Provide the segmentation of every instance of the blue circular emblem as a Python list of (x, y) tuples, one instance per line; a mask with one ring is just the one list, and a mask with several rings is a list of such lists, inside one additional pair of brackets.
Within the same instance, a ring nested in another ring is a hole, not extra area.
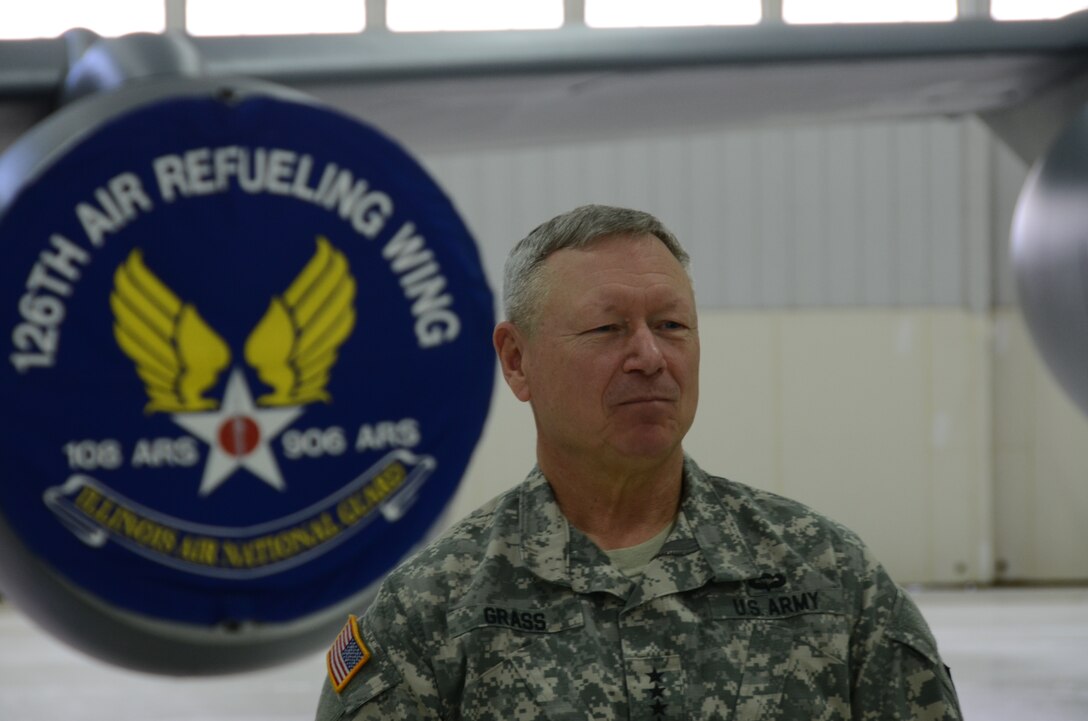
[(492, 300), (472, 238), (445, 195), (410, 156), (377, 131), (326, 108), (263, 95), (217, 97), (209, 93), (156, 99), (107, 118), (24, 183), (0, 220), (0, 308), (8, 346), (0, 372), (4, 432), (0, 433), (0, 522), (66, 584), (107, 606), (153, 620), (195, 625), (288, 624), (359, 596), (427, 535), (459, 483), (485, 421), (493, 382)]

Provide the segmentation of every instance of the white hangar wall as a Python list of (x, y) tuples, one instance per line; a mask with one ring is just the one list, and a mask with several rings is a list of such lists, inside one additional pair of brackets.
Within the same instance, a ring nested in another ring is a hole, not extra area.
[[(641, 207), (657, 214), (681, 237), (692, 256), (703, 346), (700, 411), (685, 447), (709, 471), (805, 501), (858, 531), (900, 581), (940, 583), (1088, 579), (1088, 424), (1061, 395), (1038, 360), (1017, 314), (1006, 252), (1012, 207), (1026, 170), (981, 124), (971, 119), (926, 119), (718, 132), (433, 153), (421, 158), (450, 193), (476, 235), (497, 295), (506, 251), (535, 224), (580, 203), (601, 202)], [(533, 462), (532, 416), (498, 380), (492, 416), (451, 515), (461, 515), (520, 480)]]

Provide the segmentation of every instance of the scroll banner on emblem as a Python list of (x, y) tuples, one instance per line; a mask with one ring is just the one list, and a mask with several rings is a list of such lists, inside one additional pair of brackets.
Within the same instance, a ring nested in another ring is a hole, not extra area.
[(277, 573), (312, 560), (351, 538), (379, 516), (393, 524), (407, 513), (435, 465), (433, 457), (417, 457), (408, 451), (393, 451), (357, 478), (324, 499), (285, 518), (246, 528), (195, 524), (143, 506), (86, 475), (73, 475), (64, 485), (47, 489), (42, 500), (74, 534), (88, 546), (99, 548), (111, 540), (152, 561), (190, 573), (226, 578), (252, 578)]
[(0, 528), (80, 594), (143, 619), (198, 625), (291, 623), (329, 610), (370, 590), (403, 556), (427, 539), (457, 488), (487, 417), (494, 380), (493, 301), (474, 241), (448, 198), (417, 161), (379, 131), (333, 110), (280, 96), (215, 91), (151, 98), (89, 124), (78, 119), (79, 103), (64, 110), (75, 136), (23, 183), (0, 217), (0, 316), (7, 346), (0, 365), (3, 429), (0, 439)]

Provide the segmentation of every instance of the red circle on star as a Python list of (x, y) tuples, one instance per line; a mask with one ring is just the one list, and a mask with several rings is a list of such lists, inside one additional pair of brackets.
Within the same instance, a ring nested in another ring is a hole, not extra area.
[(219, 430), (218, 435), (219, 442), (224, 451), (233, 456), (239, 457), (247, 455), (255, 449), (259, 441), (260, 431), (257, 425), (251, 418), (244, 416), (234, 416), (224, 421)]

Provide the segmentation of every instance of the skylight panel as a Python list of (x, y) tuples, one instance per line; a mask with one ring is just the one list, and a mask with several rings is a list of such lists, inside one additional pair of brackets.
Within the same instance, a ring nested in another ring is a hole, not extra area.
[(279, 35), (357, 33), (365, 28), (365, 0), (186, 0), (186, 28), (191, 35), (200, 36)]
[(783, 19), (789, 24), (873, 23), (930, 22), (952, 21), (956, 19), (958, 10), (956, 0), (881, 0), (877, 2), (870, 0), (783, 0)]
[(563, 25), (563, 4), (561, 0), (462, 0), (387, 0), (386, 19), (388, 29), (398, 32), (453, 31), (536, 29), (554, 29)]
[(1018, 20), (1032, 20), (1055, 19), (1083, 10), (1088, 9), (1088, 0), (1032, 0), (1028, 3), (1024, 0), (991, 0), (991, 14), (994, 19), (1005, 21)]
[(150, 2), (146, 0), (110, 0), (103, 2), (89, 2), (85, 0), (30, 0), (26, 2), (0, 2), (0, 39), (55, 38), (71, 28), (85, 28), (105, 37), (113, 37), (136, 32), (163, 32), (165, 28), (165, 2)]
[(731, 25), (750, 25), (760, 22), (762, 11), (760, 0), (585, 0), (586, 24), (592, 27), (645, 27)]

